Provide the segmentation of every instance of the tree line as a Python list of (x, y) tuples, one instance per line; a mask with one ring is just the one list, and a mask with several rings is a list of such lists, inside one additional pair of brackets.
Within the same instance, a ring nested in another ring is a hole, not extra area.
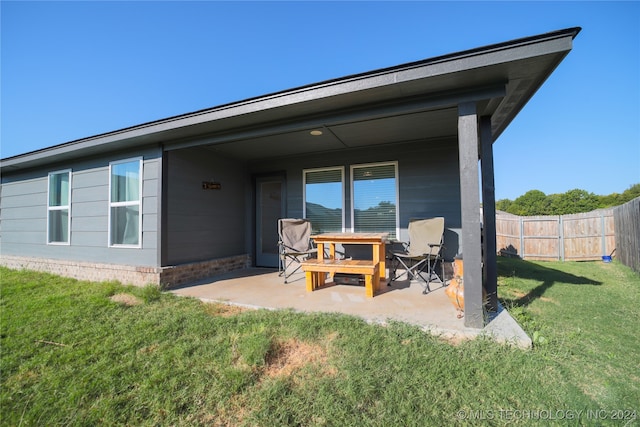
[(501, 199), (496, 202), (496, 209), (502, 211), (521, 216), (554, 215), (561, 215), (588, 212), (598, 209), (612, 207), (622, 205), (635, 198), (640, 196), (640, 183), (633, 185), (622, 193), (614, 193), (602, 196), (591, 193), (581, 189), (573, 189), (561, 194), (553, 194), (547, 195), (543, 192), (539, 190), (531, 190), (514, 200), (506, 199)]

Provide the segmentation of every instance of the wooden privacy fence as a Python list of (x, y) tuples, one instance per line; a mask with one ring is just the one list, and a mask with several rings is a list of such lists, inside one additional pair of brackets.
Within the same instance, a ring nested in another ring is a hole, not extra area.
[(585, 213), (557, 216), (528, 216), (522, 217), (500, 212), (496, 213), (496, 240), (498, 251), (504, 255), (518, 256), (524, 259), (537, 260), (601, 260), (603, 255), (611, 255), (616, 247), (615, 231), (613, 213), (613, 209), (603, 209)]
[(615, 236), (617, 248), (616, 249), (616, 257), (624, 264), (631, 268), (635, 271), (640, 273), (640, 196), (623, 205), (614, 208)]

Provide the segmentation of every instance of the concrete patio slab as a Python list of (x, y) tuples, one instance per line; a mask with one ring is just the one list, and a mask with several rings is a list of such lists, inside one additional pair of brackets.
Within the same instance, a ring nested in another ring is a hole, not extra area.
[(531, 346), (531, 340), (511, 317), (506, 310), (502, 309), (493, 317), (484, 329), (469, 328), (464, 326), (464, 318), (458, 318), (458, 314), (446, 295), (443, 286), (436, 283), (432, 284), (430, 293), (423, 294), (423, 287), (416, 282), (398, 281), (389, 286), (381, 285), (381, 291), (373, 298), (366, 298), (364, 286), (337, 285), (330, 283), (313, 292), (307, 292), (303, 273), (297, 273), (290, 277), (287, 285), (274, 269), (253, 268), (228, 273), (182, 287), (170, 290), (173, 294), (196, 298), (206, 302), (216, 302), (258, 309), (290, 309), (301, 312), (318, 312), (341, 313), (360, 317), (371, 323), (386, 324), (391, 321), (397, 321), (419, 326), (424, 330), (447, 339), (470, 339), (482, 335), (490, 336), (500, 342), (507, 342), (526, 348)]

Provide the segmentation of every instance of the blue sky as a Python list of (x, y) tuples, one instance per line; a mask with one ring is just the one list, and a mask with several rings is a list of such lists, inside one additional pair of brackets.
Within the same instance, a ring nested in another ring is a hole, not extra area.
[(551, 195), (577, 188), (603, 195), (623, 191), (640, 180), (640, 2), (160, 2), (1, 2), (1, 125), (0, 156), (4, 158), (109, 131), (321, 81), (574, 26), (583, 27), (569, 55), (494, 145), (496, 197), (513, 199), (534, 188)]

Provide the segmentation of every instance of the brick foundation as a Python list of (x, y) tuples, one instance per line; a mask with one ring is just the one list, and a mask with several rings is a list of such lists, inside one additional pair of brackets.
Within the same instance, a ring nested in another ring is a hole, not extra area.
[(247, 254), (236, 256), (191, 263), (172, 266), (162, 268), (160, 280), (160, 285), (166, 289), (175, 287), (231, 271), (245, 269), (251, 267), (251, 257)]
[(98, 281), (119, 281), (120, 283), (138, 286), (154, 285), (164, 288), (171, 288), (230, 271), (251, 267), (251, 257), (247, 254), (229, 257), (166, 267), (147, 267), (85, 262), (16, 256), (0, 256), (0, 265), (13, 269), (24, 269), (50, 273), (79, 280)]

